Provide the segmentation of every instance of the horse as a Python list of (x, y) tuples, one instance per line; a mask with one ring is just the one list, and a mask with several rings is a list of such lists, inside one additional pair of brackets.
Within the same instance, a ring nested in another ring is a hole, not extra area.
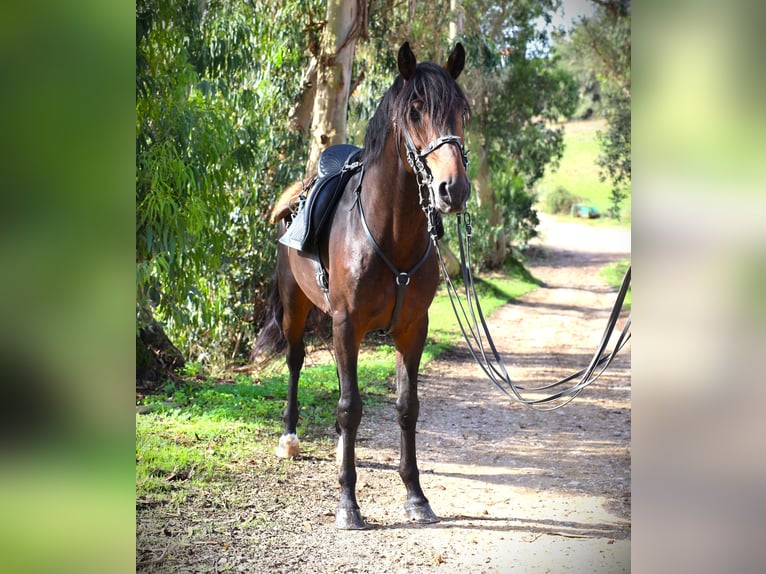
[[(286, 408), (283, 413), (284, 429), (276, 455), (290, 458), (299, 452), (297, 433), (298, 410), (297, 389), (305, 354), (303, 338), (310, 312), (317, 309), (331, 317), (333, 346), (339, 382), (337, 417), (340, 493), (335, 522), (338, 529), (355, 530), (368, 528), (356, 499), (355, 439), (362, 416), (362, 403), (358, 384), (357, 365), (362, 338), (370, 331), (385, 330), (392, 336), (396, 352), (396, 408), (400, 434), (400, 461), (398, 471), (406, 489), (405, 514), (411, 522), (425, 524), (439, 521), (421, 487), (416, 459), (416, 426), (419, 414), (418, 371), (428, 329), (428, 311), (441, 278), (435, 249), (435, 220), (441, 221), (441, 215), (462, 212), (472, 189), (466, 173), (467, 162), (464, 147), (464, 126), (469, 114), (469, 103), (456, 81), (465, 65), (465, 50), (458, 42), (443, 65), (427, 62), (418, 63), (407, 41), (397, 51), (398, 73), (368, 124), (361, 153), (362, 175), (351, 179), (343, 190), (331, 223), (319, 238), (318, 257), (308, 257), (298, 250), (279, 243), (273, 291), (269, 308), (271, 330), (264, 325), (253, 352), (260, 353), (276, 348), (278, 338), (285, 346), (289, 378)], [(271, 213), (284, 234), (291, 219), (288, 203), (307, 182), (298, 182), (285, 190)], [(324, 283), (316, 277), (318, 266), (325, 278)]]

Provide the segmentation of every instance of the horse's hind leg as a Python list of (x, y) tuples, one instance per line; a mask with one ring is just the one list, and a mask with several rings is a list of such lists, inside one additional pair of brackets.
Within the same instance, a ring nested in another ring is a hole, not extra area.
[(276, 449), (276, 456), (283, 458), (291, 458), (297, 455), (300, 449), (297, 434), (297, 424), (299, 416), (299, 408), (297, 392), (300, 372), (302, 368), (305, 356), (305, 348), (303, 340), (303, 336), (308, 315), (312, 307), (311, 303), (294, 282), (280, 293), (284, 308), (283, 323), (283, 330), (287, 343), (286, 360), (289, 372), (289, 378), (287, 404), (283, 412), (283, 420), (285, 424), (284, 432)]
[(427, 319), (422, 324), (412, 328), (409, 332), (394, 336), (397, 351), (396, 358), (397, 399), (396, 406), (401, 434), (400, 459), (399, 473), (407, 491), (407, 499), (404, 507), (409, 520), (418, 523), (432, 523), (440, 521), (432, 510), (420, 484), (416, 456), (416, 426), (419, 414), (419, 401), (417, 391), (419, 365), (427, 331)]

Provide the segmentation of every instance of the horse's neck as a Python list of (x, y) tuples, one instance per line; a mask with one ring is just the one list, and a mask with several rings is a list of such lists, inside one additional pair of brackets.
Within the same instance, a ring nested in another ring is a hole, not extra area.
[(374, 164), (365, 168), (363, 202), (366, 215), (383, 240), (405, 241), (409, 243), (426, 234), (427, 225), (424, 213), (420, 206), (417, 183), (414, 175), (405, 169), (394, 143), (390, 139), (385, 148), (384, 157)]

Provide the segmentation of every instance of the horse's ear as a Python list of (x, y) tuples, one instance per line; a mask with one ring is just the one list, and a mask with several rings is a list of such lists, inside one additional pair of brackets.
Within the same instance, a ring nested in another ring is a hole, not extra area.
[(465, 51), (463, 46), (459, 41), (450, 54), (445, 67), (455, 81), (459, 76), (463, 69), (465, 64)]
[(406, 42), (400, 47), (397, 60), (399, 72), (404, 80), (408, 80), (415, 72), (417, 62), (415, 56), (410, 47), (409, 42)]

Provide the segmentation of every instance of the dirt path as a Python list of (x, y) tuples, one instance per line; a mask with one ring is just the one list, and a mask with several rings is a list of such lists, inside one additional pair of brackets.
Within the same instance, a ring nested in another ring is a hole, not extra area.
[[(421, 376), (418, 451), (422, 485), (441, 523), (412, 527), (403, 516), (404, 489), (397, 474), (399, 438), (393, 407), (365, 415), (359, 432), (358, 465), (358, 498), (364, 517), (374, 528), (363, 532), (342, 532), (333, 527), (337, 495), (336, 466), (329, 441), (298, 458), (274, 466), (274, 471), (243, 482), (229, 500), (213, 502), (205, 513), (165, 520), (171, 532), (189, 532), (188, 544), (176, 547), (174, 562), (144, 567), (142, 572), (217, 572), (386, 573), (630, 572), (630, 349), (628, 345), (605, 375), (563, 410), (542, 414), (513, 403), (493, 387), (462, 347), (431, 364)], [(515, 381), (528, 383), (552, 381), (585, 366), (599, 339), (615, 294), (596, 275), (607, 262), (630, 256), (630, 234), (626, 231), (543, 219), (539, 256), (529, 267), (546, 285), (491, 316), (490, 329)], [(204, 524), (207, 531), (198, 538), (193, 533)]]

